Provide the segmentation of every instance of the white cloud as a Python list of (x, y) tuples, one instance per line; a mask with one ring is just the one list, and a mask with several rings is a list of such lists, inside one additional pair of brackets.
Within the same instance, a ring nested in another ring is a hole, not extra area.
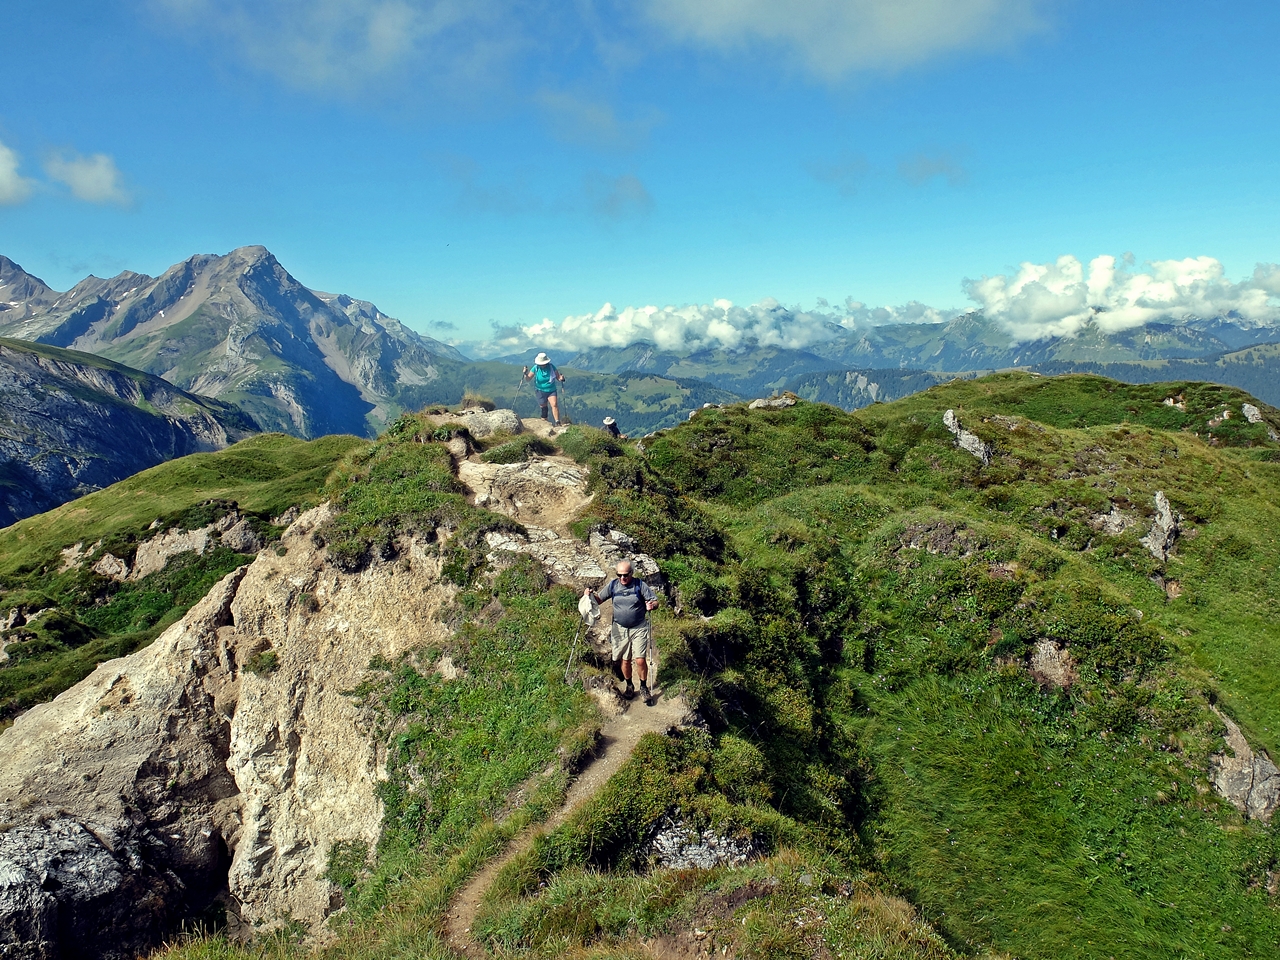
[(902, 68), (960, 50), (1002, 48), (1044, 27), (1041, 0), (792, 0), (786, 3), (768, 0), (647, 0), (648, 15), (678, 38), (727, 52), (750, 47), (777, 48), (795, 57), (812, 73), (832, 81), (852, 71)]
[(819, 302), (821, 308), (809, 311), (787, 308), (770, 298), (743, 308), (723, 299), (705, 305), (628, 307), (619, 311), (607, 303), (597, 313), (566, 317), (558, 322), (548, 319), (528, 326), (498, 330), (481, 352), (497, 356), (534, 348), (573, 353), (597, 347), (624, 347), (642, 341), (653, 343), (661, 350), (735, 349), (758, 345), (802, 350), (840, 335), (842, 330), (889, 323), (934, 323), (946, 321), (950, 315), (915, 302), (899, 307), (872, 308), (851, 299), (846, 301), (843, 313), (830, 309), (824, 300)]
[(1233, 316), (1250, 322), (1269, 323), (1280, 321), (1280, 265), (1259, 263), (1251, 279), (1235, 283), (1227, 279), (1221, 262), (1209, 256), (1150, 262), (1145, 269), (1133, 269), (1131, 256), (1119, 265), (1112, 255), (1094, 257), (1086, 269), (1077, 258), (1067, 255), (1050, 264), (1023, 263), (1016, 273), (964, 281), (965, 291), (987, 316), (1005, 326), (1018, 340), (1027, 341), (1053, 336), (1074, 336), (1090, 322), (1105, 332), (1114, 332), (1154, 321), (1179, 321), (1197, 317)]
[(123, 178), (113, 159), (105, 154), (97, 153), (87, 157), (72, 153), (51, 155), (44, 164), (45, 171), (50, 179), (65, 184), (76, 198), (90, 203), (127, 205), (131, 199), (123, 184)]
[(19, 173), (20, 159), (17, 153), (0, 142), (0, 205), (13, 205), (21, 203), (29, 198), (34, 188), (35, 182)]

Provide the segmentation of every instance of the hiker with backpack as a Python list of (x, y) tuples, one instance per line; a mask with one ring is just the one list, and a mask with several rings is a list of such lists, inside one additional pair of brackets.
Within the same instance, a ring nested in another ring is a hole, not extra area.
[(541, 419), (548, 420), (548, 405), (552, 416), (554, 427), (559, 428), (561, 424), (556, 391), (556, 384), (565, 382), (565, 378), (559, 372), (545, 352), (539, 352), (535, 358), (533, 368), (525, 373), (525, 379), (532, 379), (539, 405)]
[(612, 660), (619, 661), (626, 684), (624, 696), (628, 700), (634, 697), (633, 675), (639, 683), (640, 692), (647, 705), (652, 705), (652, 695), (647, 683), (648, 673), (647, 661), (650, 657), (653, 641), (649, 613), (658, 606), (657, 595), (650, 586), (634, 576), (632, 564), (629, 560), (621, 560), (616, 567), (617, 577), (598, 591), (585, 590), (583, 596), (592, 598), (598, 603), (612, 600), (612, 618), (611, 635)]
[(603, 429), (612, 437), (618, 439), (626, 439), (627, 435), (621, 432), (614, 417), (606, 416), (603, 420)]

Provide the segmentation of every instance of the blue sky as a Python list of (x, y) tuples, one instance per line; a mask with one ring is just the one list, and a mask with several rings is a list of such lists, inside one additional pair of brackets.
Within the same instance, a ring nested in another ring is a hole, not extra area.
[(1280, 259), (1280, 79), (1275, 52), (1280, 6), (1247, 0), (1227, 5), (1079, 0), (643, 0), (630, 4), (488, 0), (148, 0), (7, 0), (0, 89), (0, 251), (61, 290), (90, 272), (107, 276), (126, 268), (154, 274), (188, 255), (262, 242), (305, 284), (368, 299), (421, 331), (466, 338), (486, 335), (490, 321), (506, 326), (595, 314), (602, 307), (777, 301), (812, 308), (825, 301), (963, 307), (1016, 286), (1020, 265), (1133, 254), (1132, 274), (1151, 275), (1149, 263), (1216, 257), (1229, 285)]

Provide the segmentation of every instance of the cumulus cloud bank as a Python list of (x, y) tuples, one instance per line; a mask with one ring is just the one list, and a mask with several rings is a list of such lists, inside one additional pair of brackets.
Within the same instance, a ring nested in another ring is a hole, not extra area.
[(1114, 332), (1154, 321), (1226, 316), (1257, 323), (1280, 322), (1280, 265), (1259, 264), (1250, 278), (1235, 283), (1226, 278), (1224, 266), (1215, 258), (1205, 256), (1151, 262), (1143, 269), (1136, 269), (1130, 256), (1119, 262), (1109, 254), (1093, 258), (1086, 269), (1076, 257), (1067, 255), (1050, 264), (1023, 263), (1013, 275), (986, 276), (964, 282), (965, 291), (987, 317), (999, 323), (1023, 342), (1047, 337), (1076, 335), (1086, 325), (1092, 323), (1105, 332)]
[[(1089, 324), (1109, 334), (1154, 321), (1179, 322), (1195, 318), (1226, 317), (1245, 324), (1280, 325), (1280, 264), (1259, 264), (1249, 278), (1236, 282), (1227, 279), (1222, 263), (1208, 256), (1153, 262), (1138, 268), (1131, 257), (1098, 256), (1086, 266), (1070, 255), (1050, 264), (1025, 263), (1014, 273), (964, 281), (963, 287), (980, 312), (1010, 333), (1016, 343), (1076, 335)], [(569, 352), (650, 342), (663, 351), (730, 350), (758, 346), (803, 350), (876, 327), (904, 324), (945, 324), (963, 311), (941, 310), (916, 301), (899, 306), (874, 306), (849, 298), (838, 308), (821, 299), (813, 310), (785, 307), (772, 298), (744, 307), (723, 299), (701, 305), (627, 307), (620, 310), (607, 303), (597, 312), (498, 330), (481, 352), (494, 356), (533, 348)]]
[(737, 349), (752, 346), (804, 349), (840, 336), (844, 331), (862, 326), (896, 323), (941, 323), (948, 317), (942, 312), (915, 302), (899, 307), (871, 307), (851, 299), (846, 301), (842, 312), (820, 300), (818, 308), (810, 311), (787, 308), (772, 298), (744, 307), (722, 299), (706, 305), (628, 307), (619, 311), (607, 302), (597, 313), (566, 317), (560, 321), (545, 319), (533, 325), (498, 332), (489, 349), (494, 353), (512, 353), (535, 345), (544, 350), (578, 351), (601, 347), (625, 347), (638, 342), (650, 342), (663, 351), (692, 351), (704, 349)]

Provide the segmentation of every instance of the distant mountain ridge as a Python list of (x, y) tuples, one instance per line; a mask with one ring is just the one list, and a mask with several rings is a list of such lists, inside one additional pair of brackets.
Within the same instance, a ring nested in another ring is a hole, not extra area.
[(264, 427), (306, 437), (335, 433), (374, 434), (404, 407), (397, 399), (401, 389), (430, 383), (468, 360), (452, 346), (414, 332), (369, 303), (341, 294), (317, 293), (298, 282), (263, 246), (245, 246), (224, 256), (198, 255), (174, 265), (157, 278), (126, 271), (108, 280), (90, 276), (62, 295), (6, 258), (0, 258), (0, 334), (102, 355), (163, 378), (185, 390), (237, 403)]
[[(736, 347), (664, 350), (645, 340), (618, 347), (602, 346), (565, 354), (560, 365), (601, 373), (644, 372), (689, 379), (702, 379), (746, 396), (784, 387), (809, 375), (851, 371), (924, 371), (945, 375), (1054, 364), (1066, 369), (1073, 364), (1134, 363), (1213, 356), (1280, 338), (1280, 328), (1219, 317), (1181, 322), (1154, 322), (1110, 334), (1093, 322), (1071, 337), (1047, 337), (1033, 341), (1018, 341), (1004, 326), (974, 311), (940, 324), (903, 324), (849, 328), (828, 324), (829, 338), (798, 349), (748, 342)], [(529, 362), (523, 353), (502, 357), (505, 363)]]
[(236, 407), (183, 392), (166, 381), (92, 355), (0, 337), (0, 527), (101, 488), (170, 459), (192, 453), (219, 450), (259, 430), (257, 424)]

